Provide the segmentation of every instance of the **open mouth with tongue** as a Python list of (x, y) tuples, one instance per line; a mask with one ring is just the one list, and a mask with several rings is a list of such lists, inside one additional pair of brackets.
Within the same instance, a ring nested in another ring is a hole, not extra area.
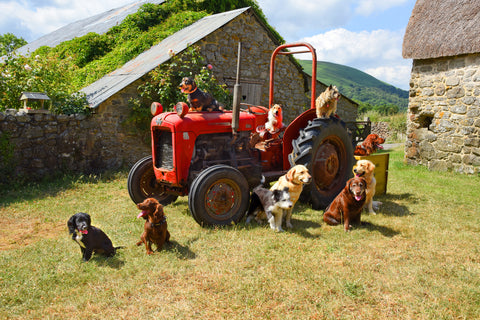
[(84, 234), (88, 234), (88, 230), (84, 229), (86, 230), (79, 230), (80, 233)]
[(147, 211), (143, 210), (144, 211), (140, 211), (142, 212), (138, 214), (137, 218), (145, 218), (143, 217), (147, 216)]
[(356, 195), (354, 196), (356, 201), (361, 201), (362, 199), (362, 195)]

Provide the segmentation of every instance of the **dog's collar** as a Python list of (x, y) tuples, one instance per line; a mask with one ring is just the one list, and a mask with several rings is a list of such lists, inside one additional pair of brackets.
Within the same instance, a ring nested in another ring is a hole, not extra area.
[(194, 87), (196, 88), (192, 91), (187, 94), (192, 94), (196, 92), (198, 89), (198, 87)]
[(156, 227), (160, 226), (165, 223), (166, 223), (166, 216), (163, 216), (162, 220), (157, 223), (153, 223), (151, 222), (149, 223), (153, 226), (151, 227)]
[(287, 181), (295, 185), (301, 185), (301, 183), (297, 183), (293, 181), (295, 180), (292, 179), (290, 181), (287, 177)]

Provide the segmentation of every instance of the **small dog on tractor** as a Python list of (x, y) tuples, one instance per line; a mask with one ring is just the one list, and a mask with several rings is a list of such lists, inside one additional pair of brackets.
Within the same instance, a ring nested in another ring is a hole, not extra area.
[[(151, 123), (152, 155), (139, 160), (131, 169), (128, 176), (128, 190), (131, 198), (136, 204), (152, 196), (165, 206), (176, 200), (178, 196), (188, 195), (188, 203), (191, 214), (201, 226), (228, 225), (240, 221), (248, 209), (250, 190), (259, 185), (263, 175), (267, 182), (276, 180), (295, 164), (304, 164), (308, 169), (314, 181), (305, 186), (300, 201), (309, 202), (316, 209), (324, 209), (344, 187), (351, 174), (354, 161), (352, 140), (343, 121), (336, 117), (316, 118), (315, 102), (316, 56), (315, 49), (308, 43), (284, 44), (275, 49), (271, 56), (270, 77), (269, 108), (240, 104), (241, 88), (239, 84), (240, 65), (237, 63), (237, 83), (234, 88), (233, 111), (189, 112), (186, 103), (178, 103), (174, 112), (162, 112), (161, 104), (154, 102), (151, 107), (153, 116)], [(275, 59), (278, 55), (301, 53), (284, 50), (293, 47), (306, 47), (312, 55), (312, 68), (311, 107), (278, 132), (265, 136), (258, 133), (256, 128), (263, 128), (268, 119), (268, 112), (273, 105)], [(239, 43), (239, 58), (241, 48)]]

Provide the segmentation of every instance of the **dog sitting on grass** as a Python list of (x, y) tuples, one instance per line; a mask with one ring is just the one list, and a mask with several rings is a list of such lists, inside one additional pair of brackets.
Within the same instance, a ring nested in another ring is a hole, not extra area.
[(83, 262), (89, 261), (93, 253), (101, 254), (108, 257), (115, 256), (116, 250), (121, 247), (113, 247), (112, 242), (106, 234), (100, 229), (91, 225), (91, 218), (89, 214), (81, 212), (79, 212), (70, 217), (67, 223), (68, 228), (73, 240), (79, 244), (81, 250)]
[(270, 228), (278, 232), (283, 231), (281, 226), (283, 217), (285, 216), (287, 211), (293, 207), (293, 203), (290, 199), (290, 195), (288, 191), (288, 186), (280, 190), (270, 190), (265, 188), (261, 185), (260, 185), (253, 189), (251, 197), (249, 209), (247, 213), (246, 223), (249, 224), (253, 217), (260, 224), (265, 217), (270, 224)]

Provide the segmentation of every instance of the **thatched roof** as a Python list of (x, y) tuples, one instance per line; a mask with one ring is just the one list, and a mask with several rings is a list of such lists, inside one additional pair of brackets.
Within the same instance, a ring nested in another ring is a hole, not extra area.
[(403, 47), (403, 58), (420, 59), (435, 58), (480, 52), (480, 1), (476, 0), (417, 0), (408, 24), (404, 38)]

